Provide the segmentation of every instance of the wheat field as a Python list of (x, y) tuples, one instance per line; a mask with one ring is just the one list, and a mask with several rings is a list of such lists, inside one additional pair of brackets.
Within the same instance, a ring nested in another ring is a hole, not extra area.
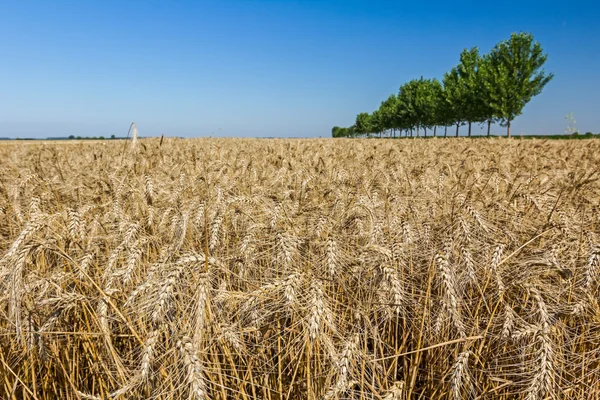
[(135, 143), (123, 141), (53, 143), (8, 143), (0, 145), (0, 399), (8, 399), (469, 399), (600, 399), (600, 141), (428, 140), (376, 140), (140, 139)]

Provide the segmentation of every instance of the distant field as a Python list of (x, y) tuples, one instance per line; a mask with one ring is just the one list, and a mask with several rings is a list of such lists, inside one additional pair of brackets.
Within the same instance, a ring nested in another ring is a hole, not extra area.
[(600, 399), (600, 141), (506, 140), (348, 140), (164, 139), (145, 139), (133, 144), (122, 141), (4, 142), (0, 147), (0, 399), (387, 399)]

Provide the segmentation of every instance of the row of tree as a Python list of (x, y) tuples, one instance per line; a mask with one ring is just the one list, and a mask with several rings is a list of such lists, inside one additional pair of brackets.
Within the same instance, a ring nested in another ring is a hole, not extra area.
[[(68, 138), (70, 140), (105, 140), (105, 137), (103, 136), (95, 137), (97, 136), (90, 137), (86, 136), (86, 137), (70, 135)], [(110, 139), (116, 139), (116, 137), (115, 135), (111, 135)]]
[(397, 95), (393, 94), (380, 104), (379, 109), (371, 113), (359, 113), (354, 125), (348, 128), (334, 127), (332, 131), (332, 137), (348, 137), (374, 134), (395, 136), (404, 132), (406, 136), (420, 135), (421, 128), (427, 137), (428, 130), (433, 130), (433, 135), (437, 137), (437, 127), (443, 127), (445, 137), (449, 126), (455, 128), (458, 137), (460, 126), (468, 125), (468, 136), (471, 136), (473, 122), (487, 124), (487, 133), (489, 137), (492, 123), (499, 123), (507, 129), (507, 137), (511, 136), (511, 122), (522, 113), (523, 108), (534, 96), (538, 95), (553, 76), (542, 69), (547, 57), (539, 43), (535, 41), (531, 34), (523, 33), (513, 33), (510, 39), (500, 42), (487, 54), (480, 54), (478, 48), (466, 49), (461, 53), (459, 64), (446, 73), (441, 82), (436, 79), (416, 79), (402, 85)]

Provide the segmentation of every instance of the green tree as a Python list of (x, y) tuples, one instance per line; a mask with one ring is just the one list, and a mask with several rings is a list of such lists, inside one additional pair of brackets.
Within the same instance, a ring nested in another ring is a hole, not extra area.
[(371, 133), (371, 117), (368, 113), (364, 112), (357, 115), (355, 123), (355, 131), (357, 134), (364, 135)]
[(440, 82), (436, 79), (429, 79), (425, 80), (421, 79), (419, 85), (418, 99), (419, 99), (418, 105), (421, 121), (420, 121), (424, 129), (425, 137), (427, 137), (427, 128), (434, 128), (434, 136), (436, 136), (436, 128), (438, 124), (438, 118), (437, 114), (438, 108), (438, 103), (442, 89)]
[(420, 134), (420, 129), (424, 119), (425, 110), (423, 98), (423, 77), (419, 80), (412, 80), (400, 87), (398, 95), (398, 105), (399, 117), (406, 130), (413, 136), (413, 129), (416, 130), (417, 138)]
[(513, 33), (510, 39), (499, 43), (493, 48), (489, 56), (491, 74), (486, 82), (487, 87), (490, 93), (491, 105), (503, 125), (507, 127), (507, 136), (511, 137), (510, 127), (513, 120), (522, 113), (523, 108), (532, 98), (540, 93), (548, 82), (553, 78), (553, 74), (546, 74), (542, 68), (548, 57), (543, 52), (541, 45), (535, 41), (532, 35), (527, 33)]
[(340, 132), (342, 128), (341, 128), (338, 126), (334, 126), (332, 129), (332, 137), (337, 138), (335, 137), (340, 137)]
[(379, 133), (379, 136), (382, 137), (382, 134), (385, 129), (384, 120), (384, 116), (381, 110), (379, 109), (373, 112), (370, 117), (370, 124), (371, 130), (370, 128), (371, 133)]
[(410, 86), (408, 82), (400, 86), (397, 97), (396, 112), (396, 120), (398, 124), (402, 129), (406, 130), (406, 134), (408, 137), (408, 132), (410, 129), (412, 137), (412, 129), (414, 125), (414, 101), (412, 100), (413, 94), (412, 86)]
[(437, 79), (433, 79), (431, 84), (433, 109), (432, 107), (433, 121), (434, 137), (437, 137), (437, 126), (446, 126), (445, 115), (446, 110), (445, 109), (443, 87), (441, 83)]
[(383, 130), (393, 130), (395, 135), (395, 131), (397, 127), (396, 115), (397, 107), (397, 100), (396, 96), (392, 93), (386, 100), (382, 102), (379, 109), (379, 113)]
[(114, 139), (116, 138), (114, 134), (112, 135), (111, 136), (111, 137), (109, 138)]
[(454, 118), (453, 112), (450, 101), (448, 101), (448, 93), (446, 87), (440, 84), (440, 90), (438, 94), (438, 98), (436, 102), (436, 107), (435, 112), (437, 124), (439, 126), (444, 126), (444, 137), (447, 137), (447, 130), (448, 126), (453, 125), (454, 121), (453, 116)]
[(340, 128), (338, 137), (352, 137), (353, 135), (353, 128), (351, 127), (343, 127), (345, 128)]
[(461, 87), (460, 93), (462, 97), (462, 114), (468, 126), (468, 136), (471, 137), (472, 127), (472, 122), (479, 122), (483, 121), (482, 112), (482, 99), (480, 89), (481, 84), (480, 82), (479, 69), (481, 62), (481, 58), (477, 47), (474, 47), (469, 50), (465, 49), (461, 52), (459, 65), (457, 67), (459, 78), (458, 83)]
[(457, 68), (454, 68), (445, 74), (443, 79), (444, 91), (444, 98), (446, 102), (448, 122), (456, 126), (456, 138), (459, 134), (459, 127), (464, 124), (465, 118), (465, 111), (464, 113), (465, 104), (464, 85), (462, 85), (460, 76)]
[(481, 58), (478, 74), (478, 83), (477, 88), (480, 100), (478, 105), (482, 122), (487, 123), (487, 136), (490, 137), (491, 127), (492, 123), (496, 122), (497, 118), (496, 110), (492, 105), (494, 101), (492, 97), (493, 80), (494, 74), (491, 59), (489, 55), (486, 55)]
[(346, 129), (346, 137), (354, 137), (356, 135), (355, 130), (355, 126), (353, 125), (347, 128)]

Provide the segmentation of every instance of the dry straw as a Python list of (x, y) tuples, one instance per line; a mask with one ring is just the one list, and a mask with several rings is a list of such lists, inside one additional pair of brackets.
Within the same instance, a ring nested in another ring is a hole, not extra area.
[(600, 275), (600, 182), (596, 173), (600, 160), (600, 142), (593, 141), (421, 140), (310, 140), (140, 139), (133, 123), (131, 141), (29, 144), (17, 142), (0, 144), (0, 399), (95, 399), (381, 399), (600, 399), (600, 309), (598, 302)]

